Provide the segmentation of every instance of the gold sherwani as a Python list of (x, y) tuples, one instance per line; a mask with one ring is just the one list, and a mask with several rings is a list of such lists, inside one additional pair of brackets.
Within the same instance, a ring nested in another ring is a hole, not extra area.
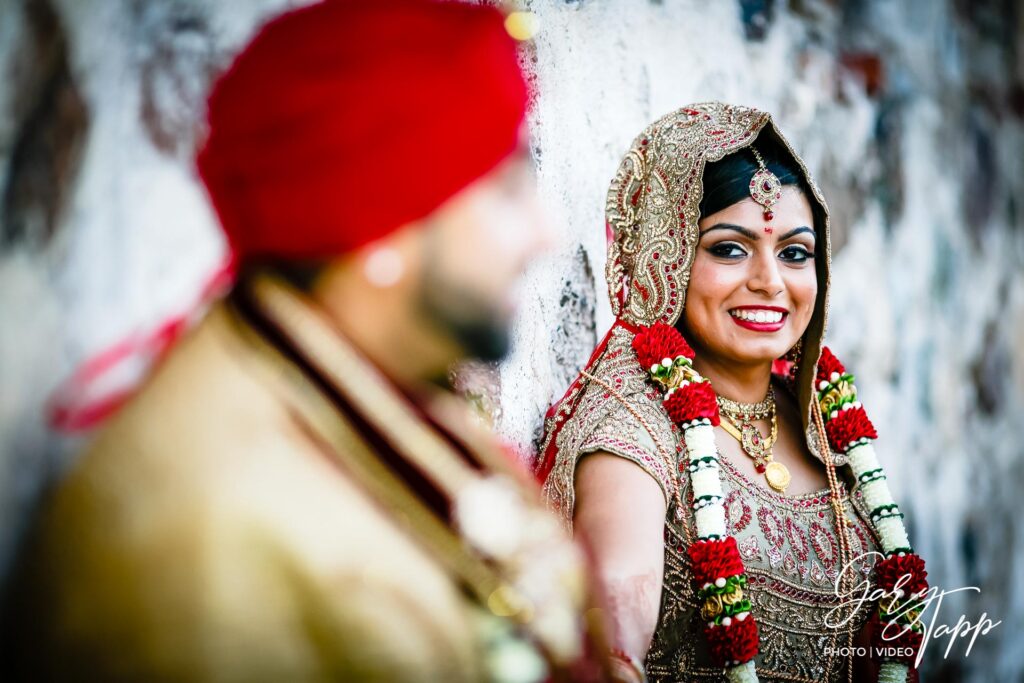
[[(500, 561), (473, 552), (446, 525), (423, 526), (426, 513), (369, 487), (362, 485), (357, 462), (338, 457), (330, 442), (331, 416), (317, 424), (314, 389), (294, 379), (295, 369), (227, 305), (221, 304), (174, 350), (141, 391), (103, 431), (55, 492), (27, 558), (20, 625), (29, 670), (63, 679), (116, 680), (304, 681), (329, 680), (433, 681), (491, 680), (498, 670), (538, 668), (537, 641), (556, 642), (569, 652), (579, 643), (580, 611), (555, 613), (539, 638), (529, 638), (530, 616), (508, 619), (518, 585), (499, 570)], [(561, 567), (573, 590), (556, 587), (561, 595), (580, 588), (578, 556), (564, 539), (552, 541), (568, 561)], [(471, 471), (453, 460), (440, 463), (466, 486), (491, 474), (487, 468)], [(490, 436), (477, 433), (465, 440), (482, 444)], [(278, 319), (285, 329), (302, 319)], [(416, 530), (441, 538), (426, 542)], [(282, 287), (269, 289), (280, 304)], [(537, 507), (526, 494), (527, 508)]]

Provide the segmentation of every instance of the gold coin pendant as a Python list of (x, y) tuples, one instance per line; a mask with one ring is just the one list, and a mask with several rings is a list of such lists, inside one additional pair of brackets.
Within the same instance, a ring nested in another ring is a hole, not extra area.
[(790, 472), (786, 466), (776, 461), (771, 461), (766, 465), (765, 476), (768, 483), (773, 489), (779, 492), (784, 492), (791, 480)]

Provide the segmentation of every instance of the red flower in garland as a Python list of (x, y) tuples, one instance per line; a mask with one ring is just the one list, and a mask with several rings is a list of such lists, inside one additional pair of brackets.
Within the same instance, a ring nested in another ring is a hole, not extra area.
[(693, 567), (693, 580), (699, 589), (707, 583), (713, 583), (719, 578), (726, 578), (741, 574), (745, 572), (734, 537), (729, 536), (721, 540), (704, 540), (695, 542), (689, 546), (688, 551)]
[(695, 353), (677, 329), (662, 322), (658, 322), (651, 326), (644, 328), (634, 336), (632, 347), (636, 353), (642, 367), (648, 369), (653, 365), (661, 363), (663, 359), (668, 358), (673, 360), (680, 355), (692, 359)]
[(822, 347), (821, 355), (817, 365), (817, 369), (816, 382), (824, 381), (831, 381), (831, 373), (836, 372), (842, 375), (845, 373), (845, 368), (828, 347)]
[(862, 438), (877, 439), (877, 433), (862, 406), (839, 411), (838, 414), (827, 422), (825, 426), (827, 435), (833, 450), (840, 452), (845, 452), (851, 443)]
[[(871, 616), (870, 627), (872, 650), (876, 652), (882, 652), (882, 659), (896, 660), (912, 666), (923, 640), (923, 633), (912, 629), (904, 624), (898, 623), (890, 625), (886, 622), (882, 622), (877, 611)], [(889, 651), (894, 652), (892, 656), (885, 655)]]
[(711, 657), (720, 666), (724, 666), (726, 662), (737, 661), (743, 663), (755, 657), (759, 651), (759, 636), (755, 620), (749, 616), (743, 620), (733, 619), (728, 626), (717, 625), (705, 627), (704, 633), (707, 640)]
[[(894, 590), (898, 581), (904, 580), (900, 587), (904, 592), (905, 597), (928, 589), (927, 573), (924, 560), (915, 553), (909, 553), (902, 556), (896, 554), (875, 563), (878, 587), (890, 594)], [(909, 579), (902, 578), (909, 575)]]
[(693, 383), (675, 390), (663, 403), (664, 407), (673, 421), (680, 424), (700, 418), (708, 418), (715, 427), (720, 423), (719, 411), (715, 393), (710, 383), (705, 381)]

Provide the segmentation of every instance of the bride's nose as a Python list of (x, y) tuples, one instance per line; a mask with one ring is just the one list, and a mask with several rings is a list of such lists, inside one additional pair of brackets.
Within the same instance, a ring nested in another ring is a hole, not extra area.
[(785, 287), (778, 261), (771, 249), (759, 249), (751, 262), (751, 271), (747, 286), (752, 292), (762, 293), (769, 297), (773, 298), (782, 292)]

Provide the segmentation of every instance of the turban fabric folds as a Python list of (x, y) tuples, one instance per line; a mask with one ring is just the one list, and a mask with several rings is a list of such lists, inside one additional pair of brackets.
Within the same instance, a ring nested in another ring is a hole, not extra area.
[[(496, 166), (517, 148), (528, 96), (514, 40), (505, 29), (503, 15), (493, 7), (446, 0), (327, 0), (280, 15), (262, 28), (213, 87), (208, 106), (208, 134), (196, 162), (229, 243), (232, 257), (208, 280), (194, 309), (225, 290), (239, 265), (254, 259), (317, 261), (336, 258), (427, 215)], [(47, 422), (57, 430), (71, 432), (93, 428), (117, 409), (135, 390), (139, 372), (126, 382), (110, 382), (130, 367), (155, 364), (188, 326), (192, 309), (146, 334), (133, 335), (85, 361), (52, 395), (46, 407)]]
[(209, 100), (209, 134), (197, 164), (237, 262), (263, 257), (314, 261), (339, 256), (426, 215), (502, 161), (516, 149), (528, 97), (514, 42), (505, 30), (503, 14), (491, 7), (441, 0), (329, 0), (282, 15), (265, 26), (217, 82)]

